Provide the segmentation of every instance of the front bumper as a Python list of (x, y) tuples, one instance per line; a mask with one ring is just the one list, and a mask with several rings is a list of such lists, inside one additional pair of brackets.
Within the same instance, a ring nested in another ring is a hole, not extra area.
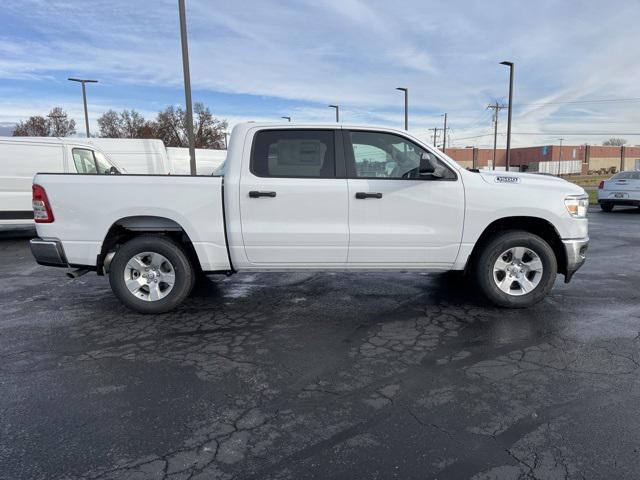
[(587, 237), (580, 239), (576, 239), (562, 240), (565, 250), (566, 258), (567, 262), (566, 266), (565, 283), (569, 283), (573, 275), (584, 263), (586, 259), (586, 252), (588, 248), (589, 238)]
[(38, 264), (48, 266), (65, 267), (69, 267), (63, 247), (60, 241), (56, 239), (48, 239), (36, 238), (31, 240), (30, 241), (30, 248), (33, 256)]

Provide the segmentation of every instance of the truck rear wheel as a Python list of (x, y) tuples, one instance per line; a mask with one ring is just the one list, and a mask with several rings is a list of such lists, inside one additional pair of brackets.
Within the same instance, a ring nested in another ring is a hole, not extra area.
[(475, 279), (482, 293), (493, 303), (499, 306), (511, 308), (522, 308), (530, 306), (542, 300), (552, 288), (557, 274), (557, 263), (555, 255), (551, 247), (540, 237), (525, 231), (510, 231), (496, 235), (485, 244), (478, 257), (474, 269)]
[(174, 309), (189, 295), (194, 285), (195, 275), (193, 267), (181, 246), (169, 239), (158, 235), (143, 235), (130, 240), (118, 249), (110, 265), (109, 278), (111, 287), (114, 293), (125, 306), (137, 312), (147, 314), (162, 313)]

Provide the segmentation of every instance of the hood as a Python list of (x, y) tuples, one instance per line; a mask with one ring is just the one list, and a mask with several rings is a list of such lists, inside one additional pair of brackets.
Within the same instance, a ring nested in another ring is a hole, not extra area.
[(498, 186), (520, 185), (535, 188), (546, 188), (565, 191), (567, 194), (576, 195), (580, 195), (585, 194), (584, 189), (576, 185), (561, 178), (546, 174), (499, 171), (480, 171), (480, 176), (486, 182)]

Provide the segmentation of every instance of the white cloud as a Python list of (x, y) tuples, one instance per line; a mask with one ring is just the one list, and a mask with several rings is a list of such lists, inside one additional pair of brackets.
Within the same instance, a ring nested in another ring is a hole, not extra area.
[[(217, 2), (188, 1), (188, 13), (193, 87), (200, 90), (271, 97), (301, 104), (282, 113), (304, 121), (330, 121), (331, 111), (317, 105), (340, 103), (344, 120), (402, 125), (401, 94), (393, 89), (398, 86), (410, 87), (411, 125), (425, 137), (427, 128), (441, 125), (440, 112), (449, 111), (453, 140), (491, 144), (491, 137), (463, 140), (492, 131), (488, 114), (484, 110), (489, 100), (506, 98), (507, 70), (497, 63), (507, 58), (516, 61), (516, 103), (575, 101), (587, 98), (640, 97), (637, 84), (640, 72), (640, 44), (634, 40), (640, 6), (636, 2), (610, 1), (605, 9), (600, 2), (583, 2), (578, 9), (568, 2), (546, 0), (526, 3), (503, 0), (488, 2), (363, 1), (359, 0)], [(23, 19), (34, 31), (22, 37), (19, 32), (0, 34), (0, 78), (12, 80), (31, 79), (51, 80), (71, 74), (98, 76), (109, 84), (181, 87), (182, 78), (177, 13), (174, 0), (149, 2), (126, 0), (85, 2), (28, 0), (0, 6), (0, 11)], [(560, 105), (520, 107), (514, 118), (514, 132), (553, 132), (546, 136), (515, 136), (514, 145), (557, 141), (558, 133), (590, 130), (622, 133), (635, 130), (636, 105), (634, 104)], [(215, 112), (236, 121), (255, 118), (229, 106), (224, 111), (213, 106)], [(563, 136), (574, 143), (597, 138)], [(504, 131), (506, 116), (503, 111), (500, 131)], [(279, 107), (274, 99), (274, 119)]]

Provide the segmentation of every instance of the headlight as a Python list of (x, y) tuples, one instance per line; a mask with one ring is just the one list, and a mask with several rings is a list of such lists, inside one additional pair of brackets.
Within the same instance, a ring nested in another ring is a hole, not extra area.
[(570, 196), (565, 198), (564, 202), (567, 210), (569, 214), (573, 217), (578, 218), (586, 218), (589, 201), (588, 196)]

